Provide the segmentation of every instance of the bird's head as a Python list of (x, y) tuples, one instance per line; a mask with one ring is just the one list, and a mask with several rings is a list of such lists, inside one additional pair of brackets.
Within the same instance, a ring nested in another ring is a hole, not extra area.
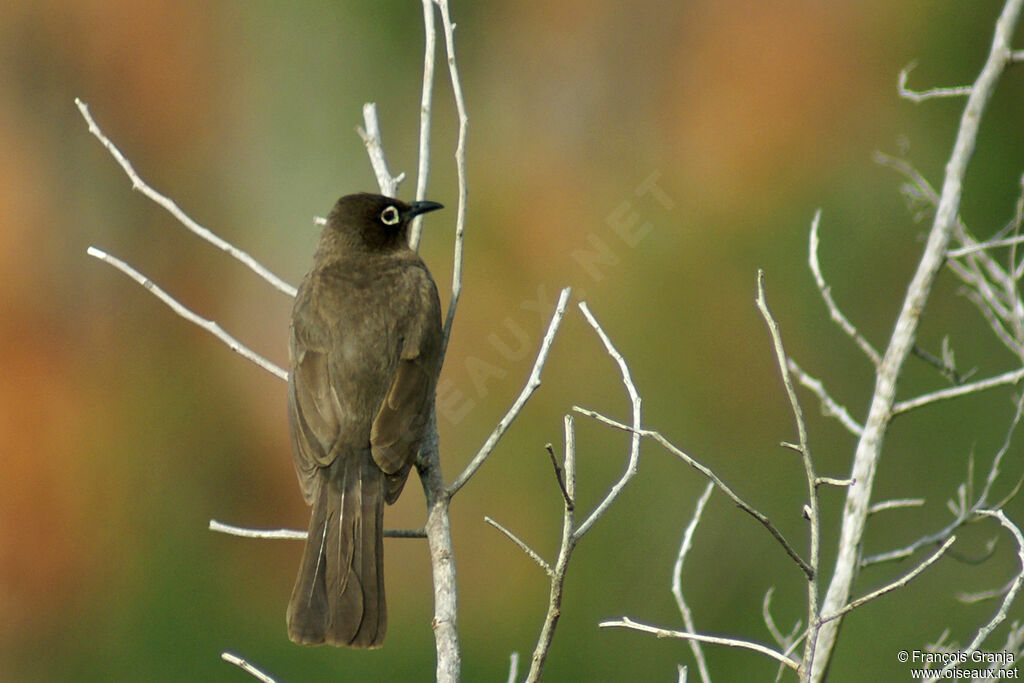
[(419, 201), (408, 203), (386, 196), (367, 193), (345, 195), (339, 199), (327, 219), (327, 229), (337, 231), (351, 244), (371, 250), (387, 250), (406, 247), (408, 239), (408, 226), (411, 220), (418, 215), (442, 208), (441, 204), (429, 201)]

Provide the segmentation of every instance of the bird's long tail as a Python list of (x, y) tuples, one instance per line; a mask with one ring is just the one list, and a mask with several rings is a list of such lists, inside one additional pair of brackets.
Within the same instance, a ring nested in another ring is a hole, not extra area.
[(373, 462), (368, 449), (364, 452), (340, 453), (331, 466), (322, 470), (319, 491), (313, 505), (309, 531), (300, 568), (287, 611), (288, 636), (296, 643), (307, 645), (325, 644), (363, 648), (376, 648), (382, 645), (386, 630), (385, 591), (382, 564), (382, 524), (384, 497), (384, 475)]

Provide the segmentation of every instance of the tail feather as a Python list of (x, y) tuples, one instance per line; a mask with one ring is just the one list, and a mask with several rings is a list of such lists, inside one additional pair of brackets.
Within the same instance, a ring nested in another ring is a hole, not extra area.
[(384, 475), (373, 462), (368, 451), (342, 454), (318, 476), (323, 477), (313, 507), (308, 536), (298, 576), (287, 611), (289, 636), (294, 642), (307, 645), (326, 644), (364, 648), (376, 648), (382, 645), (386, 630), (386, 614), (382, 558)]

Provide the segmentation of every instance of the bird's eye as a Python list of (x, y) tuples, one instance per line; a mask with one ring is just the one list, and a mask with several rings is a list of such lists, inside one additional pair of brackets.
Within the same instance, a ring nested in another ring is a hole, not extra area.
[(399, 222), (400, 218), (398, 210), (393, 206), (387, 206), (382, 212), (379, 219), (386, 225), (394, 225)]

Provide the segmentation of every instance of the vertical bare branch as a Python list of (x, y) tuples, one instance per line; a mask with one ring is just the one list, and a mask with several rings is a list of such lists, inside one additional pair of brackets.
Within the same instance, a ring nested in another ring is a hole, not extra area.
[[(849, 600), (859, 560), (862, 537), (881, 448), (892, 413), (897, 380), (915, 339), (920, 317), (927, 303), (935, 278), (945, 259), (945, 254), (957, 222), (964, 178), (975, 147), (982, 115), (1001, 75), (1011, 59), (1010, 45), (1024, 0), (1007, 0), (996, 24), (991, 50), (978, 78), (972, 86), (960, 123), (952, 154), (948, 163), (938, 206), (924, 252), (910, 284), (892, 335), (876, 374), (876, 384), (863, 433), (857, 445), (851, 477), (855, 481), (848, 489), (835, 568), (821, 611), (828, 613), (841, 609)], [(841, 619), (825, 623), (819, 633), (810, 681), (822, 680), (832, 653)]]
[(831, 294), (831, 288), (826, 282), (822, 273), (818, 256), (819, 238), (819, 228), (821, 216), (821, 209), (815, 212), (811, 227), (809, 243), (809, 264), (820, 294), (825, 302), (832, 319), (861, 349), (868, 357), (876, 368), (881, 363), (881, 357), (877, 351), (846, 317), (836, 304)]
[[(709, 482), (706, 486), (704, 491), (698, 499), (690, 522), (686, 527), (680, 547), (673, 569), (671, 590), (687, 631), (693, 633), (697, 631), (690, 608), (686, 602), (682, 592), (682, 567), (692, 544), (692, 537), (701, 519), (705, 507), (714, 488), (714, 482)], [(700, 641), (690, 640), (689, 645), (694, 656), (701, 679), (705, 683), (710, 683), (711, 679)]]
[[(808, 491), (807, 517), (809, 522), (810, 548), (809, 563), (811, 570), (807, 577), (807, 614), (809, 633), (800, 670), (805, 676), (814, 659), (817, 630), (820, 624), (818, 617), (820, 537), (820, 510), (818, 490), (818, 481), (809, 447), (806, 426), (789, 370), (788, 359), (782, 341), (778, 324), (768, 308), (765, 296), (763, 270), (758, 270), (756, 303), (768, 327), (785, 391), (791, 406), (798, 434), (798, 449), (804, 465)], [(812, 235), (816, 233), (818, 220), (821, 212), (815, 218)], [(817, 241), (812, 236), (812, 245)]]
[[(425, 200), (430, 168), (430, 140), (433, 84), (436, 56), (436, 32), (433, 0), (422, 0), (425, 42), (424, 53), (424, 68), (421, 94), (419, 144), (417, 179), (415, 200)], [(417, 216), (410, 225), (409, 242), (413, 250), (417, 249), (420, 241), (422, 224), (422, 216)]]
[(402, 173), (394, 177), (389, 170), (383, 149), (382, 136), (377, 115), (375, 102), (364, 103), (363, 109), (364, 127), (357, 127), (356, 130), (364, 142), (381, 194), (391, 197), (395, 197), (399, 186), (406, 174)]
[(565, 492), (563, 511), (563, 523), (558, 556), (551, 576), (548, 607), (543, 625), (531, 659), (531, 667), (526, 679), (527, 683), (535, 683), (540, 680), (545, 662), (551, 646), (560, 615), (566, 574), (571, 556), (578, 540), (574, 533), (575, 525), (576, 476), (574, 423), (571, 415), (564, 415), (565, 452), (564, 480)]
[(448, 0), (435, 0), (440, 9), (443, 23), (448, 67), (459, 121), (458, 137), (455, 153), (459, 190), (453, 263), (452, 291), (444, 326), (445, 349), (450, 336), (454, 317), (462, 286), (462, 269), (464, 236), (468, 193), (466, 171), (466, 139), (468, 128), (468, 118), (455, 54), (454, 37), (455, 26), (451, 20), (448, 4)]
[(585, 302), (580, 302), (579, 307), (587, 321), (599, 336), (607, 352), (618, 365), (624, 386), (630, 398), (632, 418), (631, 443), (629, 456), (626, 469), (622, 476), (613, 486), (605, 497), (573, 534), (578, 538), (582, 537), (615, 500), (630, 480), (636, 474), (639, 456), (641, 421), (641, 400), (634, 384), (627, 364), (590, 311)]

